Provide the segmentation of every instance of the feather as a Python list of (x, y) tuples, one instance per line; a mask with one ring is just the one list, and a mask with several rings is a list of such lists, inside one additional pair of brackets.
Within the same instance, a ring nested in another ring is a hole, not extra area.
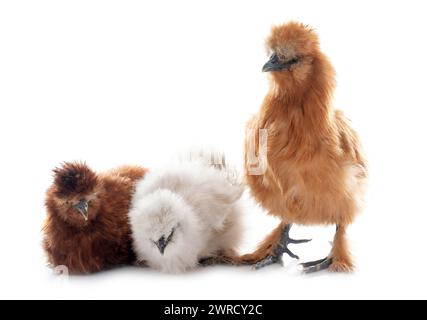
[[(72, 274), (91, 273), (115, 266), (132, 263), (135, 259), (131, 246), (130, 229), (127, 215), (131, 196), (135, 185), (136, 180), (144, 176), (146, 170), (142, 168), (126, 166), (102, 173), (95, 173), (85, 163), (77, 162), (71, 162), (54, 169), (54, 182), (47, 192), (46, 197), (47, 218), (43, 228), (44, 236), (44, 248), (50, 265), (55, 268), (63, 268)], [(79, 210), (87, 209), (84, 216)], [(84, 206), (79, 205), (83, 200)]]
[[(241, 212), (239, 202), (244, 186), (234, 178), (230, 178), (230, 173), (234, 171), (225, 161), (225, 157), (221, 156), (217, 159), (218, 153), (201, 152), (196, 154), (192, 153), (180, 161), (175, 162), (164, 168), (150, 171), (137, 185), (129, 214), (133, 238), (133, 246), (139, 260), (143, 261), (150, 266), (164, 272), (179, 273), (196, 267), (201, 259), (224, 256), (233, 257), (240, 243), (242, 233)], [(160, 251), (165, 239), (171, 239), (162, 252)], [(220, 158), (220, 162), (215, 161)]]
[[(313, 29), (300, 23), (291, 22), (272, 27), (271, 34), (266, 43), (268, 50), (273, 53), (263, 71), (275, 71), (270, 73), (271, 86), (258, 113), (248, 122), (247, 131), (253, 133), (247, 136), (245, 155), (245, 178), (256, 201), (272, 215), (281, 219), (282, 223), (262, 242), (254, 253), (241, 257), (244, 263), (258, 263), (269, 257), (269, 261), (277, 261), (277, 249), (284, 246), (279, 242), (289, 233), (290, 224), (313, 225), (327, 225), (334, 224), (339, 226), (330, 256), (332, 262), (322, 264), (335, 271), (347, 271), (353, 268), (345, 237), (345, 229), (353, 221), (360, 209), (360, 204), (363, 194), (363, 187), (367, 174), (362, 148), (356, 133), (340, 112), (334, 110), (331, 103), (335, 82), (335, 72), (328, 58), (321, 52), (318, 37)], [(261, 130), (266, 130), (268, 134), (266, 159), (267, 167), (261, 174), (251, 174), (251, 155), (260, 151), (250, 149), (254, 144), (250, 138)]]

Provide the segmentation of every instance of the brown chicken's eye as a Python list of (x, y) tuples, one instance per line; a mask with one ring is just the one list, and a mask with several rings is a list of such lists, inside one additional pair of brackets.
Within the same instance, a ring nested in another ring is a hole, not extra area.
[(289, 59), (288, 64), (292, 65), (298, 63), (299, 62), (298, 58), (294, 58), (290, 60)]

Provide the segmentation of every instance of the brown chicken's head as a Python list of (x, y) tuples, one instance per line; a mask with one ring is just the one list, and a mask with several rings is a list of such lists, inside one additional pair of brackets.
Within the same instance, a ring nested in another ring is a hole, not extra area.
[(294, 86), (301, 86), (312, 75), (315, 59), (322, 56), (320, 51), (318, 38), (315, 32), (309, 27), (300, 23), (290, 22), (285, 24), (273, 27), (271, 34), (266, 43), (267, 49), (270, 55), (270, 59), (263, 67), (262, 72), (271, 72), (274, 81), (278, 84), (280, 88), (291, 88)]
[(47, 200), (47, 206), (54, 208), (53, 212), (60, 218), (71, 225), (78, 226), (85, 226), (95, 219), (100, 207), (100, 200), (99, 196), (101, 187), (96, 175), (86, 164), (78, 162), (64, 163), (61, 167), (54, 169), (54, 183), (49, 192), (51, 196)]

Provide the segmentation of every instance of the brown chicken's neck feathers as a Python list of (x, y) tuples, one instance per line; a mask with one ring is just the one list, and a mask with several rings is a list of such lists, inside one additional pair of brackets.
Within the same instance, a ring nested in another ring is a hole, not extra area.
[[(326, 56), (319, 52), (316, 56), (312, 58), (311, 65), (311, 69), (304, 80), (298, 79), (293, 75), (291, 80), (287, 81), (278, 81), (273, 77), (270, 87), (270, 93), (276, 98), (290, 104), (297, 104), (313, 98), (312, 96), (315, 95), (319, 101), (328, 104), (335, 88), (335, 71), (331, 64)], [(288, 73), (293, 71), (284, 71)]]
[(262, 108), (262, 112), (267, 122), (269, 117), (282, 118), (286, 122), (291, 122), (296, 126), (301, 126), (301, 129), (309, 131), (311, 129), (320, 134), (322, 130), (327, 130), (331, 123), (331, 118), (333, 115), (333, 110), (331, 103), (334, 87), (335, 89), (335, 73), (333, 68), (326, 57), (320, 56), (313, 60), (312, 69), (308, 79), (303, 82), (298, 87), (295, 82), (287, 84), (280, 84), (274, 81), (271, 85), (269, 93), (267, 95)]

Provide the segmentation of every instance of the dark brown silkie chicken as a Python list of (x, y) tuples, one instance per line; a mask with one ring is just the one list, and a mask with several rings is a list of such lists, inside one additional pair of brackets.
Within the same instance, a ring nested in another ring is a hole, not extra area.
[(146, 169), (139, 167), (124, 166), (101, 174), (96, 174), (85, 163), (72, 162), (54, 170), (54, 181), (52, 186), (48, 189), (46, 197), (47, 218), (43, 229), (44, 233), (44, 247), (51, 267), (66, 266), (70, 274), (80, 274), (91, 273), (121, 265), (133, 263), (135, 259), (131, 246), (130, 226), (128, 220), (128, 215), (130, 200), (133, 193), (136, 181), (144, 176)]

